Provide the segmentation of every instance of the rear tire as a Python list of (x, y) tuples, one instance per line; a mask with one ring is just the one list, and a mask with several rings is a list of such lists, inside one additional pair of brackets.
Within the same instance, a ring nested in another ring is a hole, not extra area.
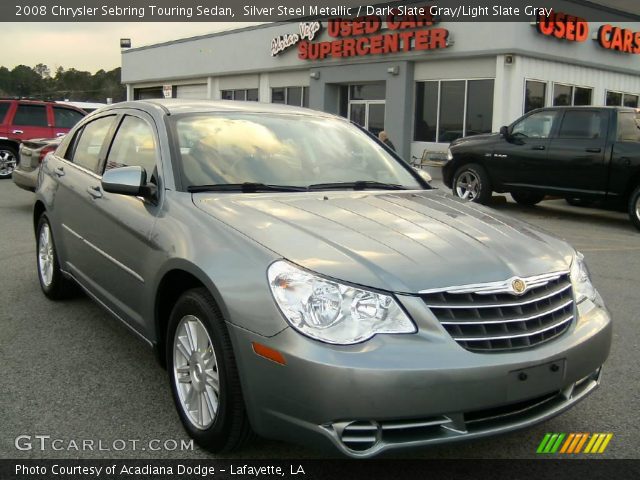
[(5, 144), (0, 146), (0, 179), (6, 179), (11, 178), (13, 170), (16, 168), (18, 160), (18, 153), (16, 147), (9, 145)]
[(50, 300), (59, 300), (71, 297), (77, 292), (76, 284), (70, 279), (65, 277), (60, 268), (57, 252), (50, 224), (45, 213), (40, 216), (36, 232), (37, 252), (37, 267), (38, 277), (42, 291)]
[(475, 164), (467, 164), (459, 168), (454, 175), (453, 186), (452, 190), (455, 195), (462, 199), (483, 204), (489, 203), (492, 195), (492, 191), (489, 177), (485, 170), (482, 166)]
[(630, 197), (628, 207), (629, 216), (632, 223), (639, 231), (640, 229), (640, 186), (638, 186), (633, 192)]
[(526, 206), (533, 206), (537, 204), (543, 200), (546, 195), (534, 192), (511, 192), (512, 197), (518, 204)]
[(205, 288), (197, 288), (185, 292), (177, 301), (171, 313), (167, 332), (166, 361), (174, 401), (184, 427), (190, 436), (202, 447), (214, 453), (228, 452), (241, 448), (253, 435), (246, 411), (237, 367), (230, 338), (224, 321), (214, 300)]

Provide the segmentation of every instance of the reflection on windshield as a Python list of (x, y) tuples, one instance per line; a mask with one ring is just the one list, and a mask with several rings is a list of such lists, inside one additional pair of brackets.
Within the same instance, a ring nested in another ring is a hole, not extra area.
[(411, 188), (422, 188), (414, 177), (390, 155), (361, 131), (345, 121), (321, 117), (317, 118), (298, 115), (246, 114), (231, 113), (181, 116), (175, 122), (181, 155), (180, 164), (186, 185), (234, 184), (248, 182), (305, 187), (312, 184), (365, 181), (396, 184)]

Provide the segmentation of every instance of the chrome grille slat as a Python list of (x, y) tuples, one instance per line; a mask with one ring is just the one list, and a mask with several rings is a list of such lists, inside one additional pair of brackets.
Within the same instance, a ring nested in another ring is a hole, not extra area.
[[(508, 303), (474, 303), (475, 308), (493, 308), (509, 306), (521, 306), (533, 303), (545, 299), (550, 298), (571, 288), (570, 284), (561, 287), (542, 296), (520, 301), (516, 301)], [(458, 303), (445, 304), (443, 303), (427, 303), (428, 308), (447, 308), (452, 309), (465, 308), (469, 308), (469, 303), (460, 302)]]
[[(575, 311), (575, 303), (569, 273), (556, 273), (520, 279), (527, 285), (524, 291), (520, 296), (504, 289), (497, 293), (497, 285), (504, 285), (516, 279), (510, 279), (504, 282), (491, 282), (487, 288), (481, 285), (465, 286), (431, 291), (420, 296), (444, 328), (459, 345), (468, 350), (475, 352), (489, 352), (510, 351), (534, 347), (551, 340), (565, 332), (573, 322)], [(478, 291), (470, 291), (472, 286)]]
[(388, 430), (405, 429), (420, 428), (424, 427), (437, 426), (446, 424), (451, 423), (451, 420), (443, 417), (442, 419), (438, 419), (430, 421), (410, 421), (388, 422), (382, 422), (381, 427), (383, 431)]
[(477, 320), (455, 321), (440, 321), (444, 325), (458, 325), (481, 324), (495, 324), (519, 322), (524, 322), (542, 317), (563, 309), (574, 304), (572, 298), (557, 306), (555, 306), (550, 309), (528, 317), (514, 318), (508, 318), (497, 320), (483, 320), (479, 321)]
[(573, 320), (573, 315), (571, 315), (558, 322), (545, 328), (527, 332), (527, 333), (504, 336), (475, 337), (454, 337), (454, 340), (459, 341), (463, 341), (467, 342), (472, 341), (480, 341), (499, 340), (526, 337), (543, 333), (554, 328), (561, 326), (565, 323)]

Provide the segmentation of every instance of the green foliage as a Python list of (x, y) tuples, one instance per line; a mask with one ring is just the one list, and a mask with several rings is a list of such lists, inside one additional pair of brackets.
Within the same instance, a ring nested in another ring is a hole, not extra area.
[(100, 70), (93, 75), (89, 72), (77, 70), (73, 68), (66, 70), (62, 67), (58, 67), (53, 75), (49, 66), (40, 63), (32, 68), (21, 64), (10, 70), (5, 67), (0, 67), (0, 96), (11, 97), (30, 97), (43, 99), (58, 100), (106, 102), (106, 98), (113, 98), (114, 102), (126, 100), (126, 88), (120, 83), (121, 73), (119, 67), (110, 71)]

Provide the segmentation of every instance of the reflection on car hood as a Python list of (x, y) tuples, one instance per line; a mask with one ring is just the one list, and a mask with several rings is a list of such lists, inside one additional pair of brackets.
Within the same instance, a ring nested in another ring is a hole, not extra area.
[(564, 242), (487, 208), (453, 199), (450, 195), (434, 190), (430, 191), (382, 192), (325, 192), (269, 194), (230, 194), (206, 193), (193, 195), (196, 206), (294, 263), (331, 277), (362, 285), (398, 292), (414, 293), (426, 289), (502, 280), (515, 276), (527, 276), (554, 271), (567, 270), (573, 250)]
[(453, 147), (465, 144), (468, 144), (472, 142), (480, 142), (484, 143), (488, 141), (497, 139), (501, 135), (498, 133), (493, 133), (489, 134), (482, 134), (464, 137), (456, 140), (451, 143), (449, 147)]

